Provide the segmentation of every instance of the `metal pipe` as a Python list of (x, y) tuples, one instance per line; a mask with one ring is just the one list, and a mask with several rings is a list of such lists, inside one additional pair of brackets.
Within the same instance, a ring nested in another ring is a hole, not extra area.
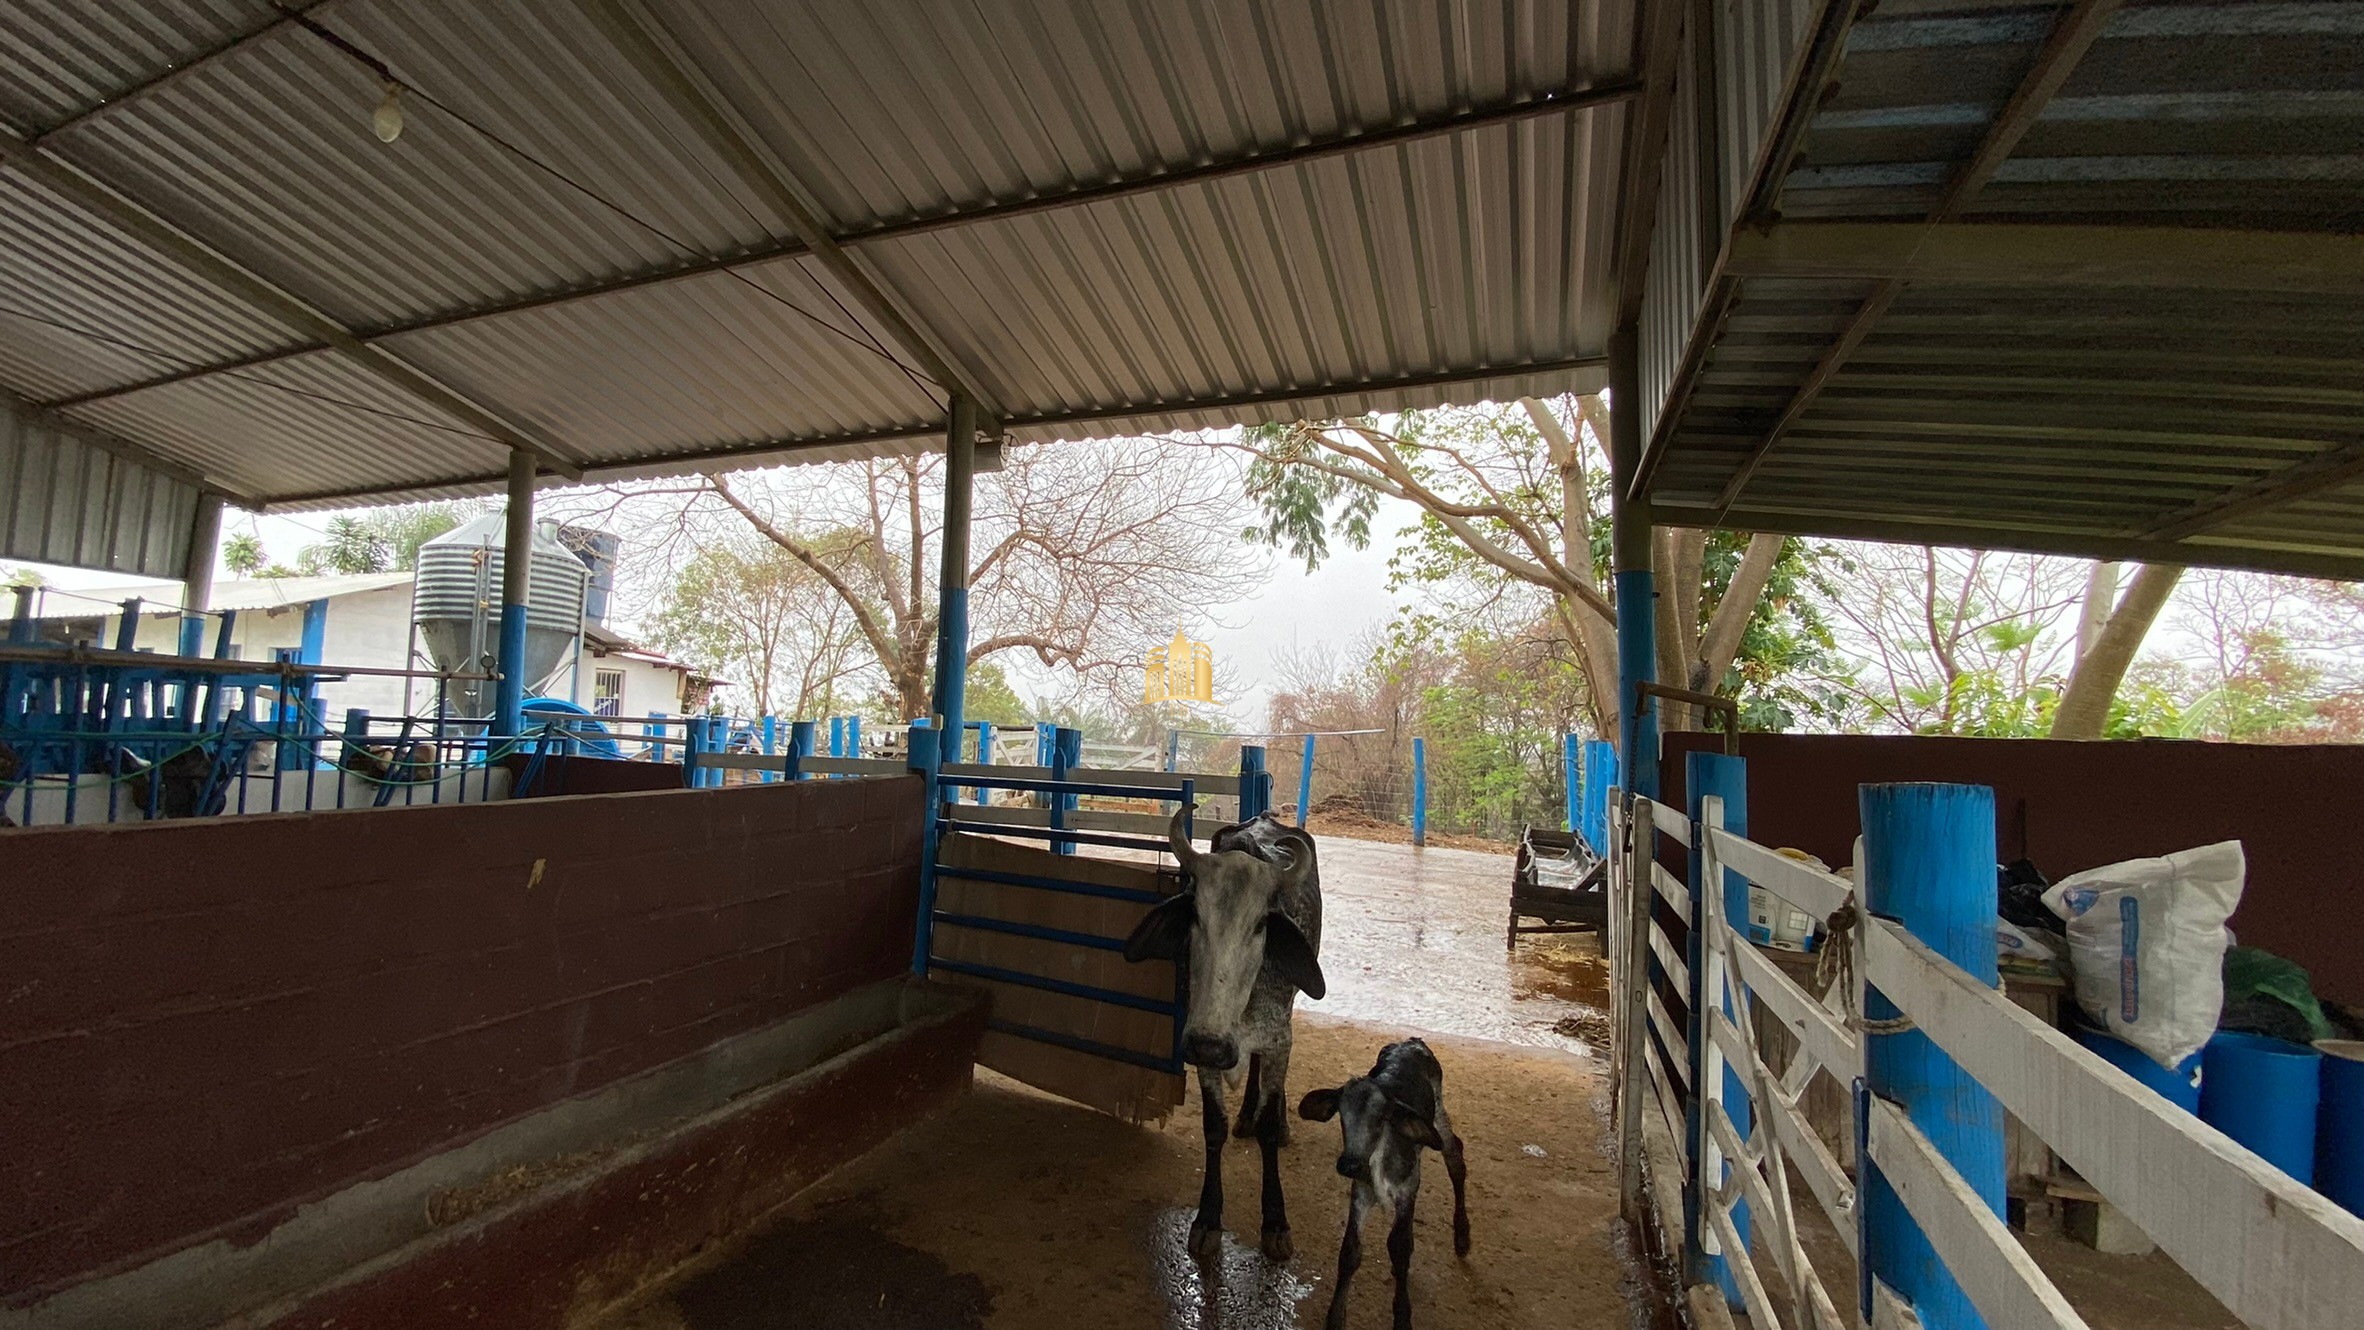
[(1721, 715), (1724, 740), (1724, 754), (1737, 756), (1738, 710), (1736, 701), (1728, 697), (1651, 682), (1635, 684), (1635, 708), (1640, 711), (1648, 711), (1648, 698), (1653, 696), (1692, 705)]
[(495, 730), (503, 736), (514, 736), (521, 731), (528, 615), (532, 566), (533, 510), (536, 456), (522, 449), (513, 449), (509, 461), (499, 646), (499, 680), (496, 691)]

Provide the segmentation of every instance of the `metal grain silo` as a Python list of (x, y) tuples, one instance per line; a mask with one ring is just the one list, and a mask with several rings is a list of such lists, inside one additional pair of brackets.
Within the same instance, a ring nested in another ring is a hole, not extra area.
[[(411, 612), (420, 642), (437, 669), (488, 674), (497, 668), (505, 530), (505, 515), (494, 511), (424, 543), (418, 553)], [(564, 666), (580, 632), (589, 573), (584, 564), (555, 538), (555, 526), (538, 524), (533, 539), (524, 678), (528, 694), (540, 691)], [(469, 716), (489, 716), (494, 708), (494, 685), (488, 682), (454, 683), (449, 697), (452, 712)]]

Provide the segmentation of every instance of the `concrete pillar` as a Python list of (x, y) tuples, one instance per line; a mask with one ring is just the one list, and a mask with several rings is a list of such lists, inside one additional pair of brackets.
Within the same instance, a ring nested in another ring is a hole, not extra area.
[(218, 494), (200, 493), (194, 518), (190, 543), (184, 562), (182, 578), (184, 583), (183, 612), (178, 639), (180, 656), (195, 657), (204, 650), (203, 612), (210, 608), (214, 568), (219, 540), (224, 500)]
[(940, 760), (958, 762), (960, 737), (964, 732), (965, 669), (968, 640), (968, 586), (971, 518), (977, 415), (974, 401), (955, 391), (949, 405), (946, 445), (946, 464), (941, 551), (938, 643), (933, 709), (950, 738)]
[(1637, 330), (1630, 324), (1614, 333), (1609, 344), (1612, 496), (1612, 558), (1615, 581), (1620, 675), (1617, 702), (1622, 770), (1626, 791), (1655, 799), (1660, 791), (1657, 711), (1640, 706), (1635, 685), (1656, 680), (1655, 593), (1651, 569), (1652, 517), (1647, 499), (1630, 493), (1645, 442), (1642, 436)]
[(536, 465), (533, 453), (515, 449), (510, 453), (498, 657), (500, 676), (496, 690), (495, 733), (514, 737), (522, 728), (528, 607), (532, 566), (533, 508)]

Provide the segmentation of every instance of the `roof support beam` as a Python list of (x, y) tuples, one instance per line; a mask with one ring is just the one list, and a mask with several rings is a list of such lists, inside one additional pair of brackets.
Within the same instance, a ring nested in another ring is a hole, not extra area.
[(371, 348), (323, 312), (207, 244), (165, 216), (121, 192), (66, 159), (53, 147), (38, 147), (0, 123), (0, 167), (13, 167), (105, 220), (147, 248), (164, 255), (224, 291), (343, 354), (352, 363), (409, 394), (485, 432), (499, 445), (533, 452), (549, 466), (572, 479), (580, 475), (580, 456), (532, 428), (516, 425), (381, 348)]
[[(834, 237), (846, 249), (1105, 202), (1148, 196), (1170, 190), (1589, 109), (1624, 104), (1638, 96), (1640, 84), (1625, 81), (1598, 88), (1571, 90), (1386, 128), (1352, 132), (1285, 147), (1255, 150), (1201, 164), (1154, 170), (1147, 174), (1044, 191), (1030, 196), (932, 216), (907, 219)], [(397, 323), (353, 329), (354, 336), (364, 343), (451, 327), (799, 257), (812, 252), (801, 239), (779, 238), (738, 253), (663, 264), (569, 288), (443, 311)], [(49, 400), (43, 404), (61, 410), (228, 371), (251, 368), (328, 349), (325, 343), (309, 342), (249, 356), (167, 372), (141, 380)]]
[(1635, 33), (1635, 68), (1643, 75), (1640, 102), (1628, 115), (1620, 174), (1619, 214), (1616, 227), (1617, 327), (1623, 327), (1637, 317), (1646, 287), (1647, 262), (1656, 220), (1681, 55), (1685, 0), (1642, 0)]
[[(1954, 175), (1929, 220), (1940, 224), (1954, 221), (2010, 155), (2100, 35), (2123, 0), (2080, 0), (2058, 19), (2035, 60), (1974, 151)], [(1903, 279), (1887, 279), (1864, 301), (1757, 445), (1731, 477), (1718, 499), (1721, 507), (1736, 502), (1757, 470), (1845, 364), (1903, 290)]]
[[(979, 433), (988, 438), (1014, 431), (1104, 424), (1257, 405), (1317, 403), (1331, 397), (1403, 392), (1465, 383), (1547, 376), (1588, 376), (1586, 391), (1598, 391), (1606, 366), (1606, 357), (1574, 357), (1378, 379), (1264, 390), (1253, 393), (1158, 402), (1097, 406), (1004, 419), (980, 417)], [(945, 425), (931, 420), (849, 433), (717, 444), (651, 458), (593, 466), (582, 479), (594, 482), (692, 473), (724, 462), (749, 467), (797, 464), (802, 454), (942, 438)], [(476, 489), (485, 491), (504, 482), (505, 473), (487, 473), (433, 484), (362, 488), (280, 497), (265, 505), (264, 511), (324, 507), (343, 502), (384, 501), (393, 496)]]
[(2252, 515), (2274, 509), (2364, 477), (2364, 440), (2333, 449), (2211, 499), (2174, 511), (2140, 534), (2145, 540), (2180, 541)]
[(963, 394), (990, 414), (996, 414), (995, 399), (941, 338), (923, 326), (907, 303), (848, 255), (806, 200), (811, 192), (764, 156), (622, 0), (580, 0), (595, 25), (644, 78), (730, 168), (784, 217), (812, 254), (883, 329), (887, 337), (945, 391)]
[(2115, 288), (2202, 290), (2278, 295), (2356, 297), (2364, 294), (2364, 235), (2109, 225), (1962, 223), (1940, 225), (1796, 221), (1735, 238), (1726, 267), (1738, 276), (1833, 281), (1905, 281), (1943, 285), (2017, 288)]
[(2227, 545), (2188, 544), (2136, 537), (2095, 536), (2065, 527), (1998, 527), (1991, 517), (1964, 516), (1958, 520), (1934, 517), (1872, 518), (1849, 506), (1782, 501), (1725, 509), (1709, 504), (1671, 503), (1657, 499), (1656, 513), (1661, 523), (1844, 539), (2010, 551), (2120, 561), (2179, 563), (2194, 566), (2237, 568), (2342, 580), (2364, 580), (2364, 556)]

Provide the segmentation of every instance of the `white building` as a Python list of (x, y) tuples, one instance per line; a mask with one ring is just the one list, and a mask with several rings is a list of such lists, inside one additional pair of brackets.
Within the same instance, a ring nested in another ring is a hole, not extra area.
[[(229, 657), (259, 662), (279, 659), (380, 670), (432, 670), (411, 636), (411, 572), (247, 579), (215, 583), (211, 598), (214, 611), (235, 611)], [(575, 660), (549, 681), (528, 681), (544, 695), (567, 698), (596, 713), (625, 719), (702, 709), (716, 682), (688, 665), (635, 644), (601, 624), (585, 619)], [(140, 599), (133, 649), (171, 655), (179, 650), (182, 628), (177, 582), (68, 591), (41, 589), (34, 610), (41, 641), (112, 649), (118, 645), (123, 600)], [(319, 686), (324, 714), (333, 726), (349, 708), (363, 708), (375, 716), (431, 715), (436, 707), (432, 680), (358, 674)], [(198, 654), (212, 655), (219, 619), (208, 616)]]

